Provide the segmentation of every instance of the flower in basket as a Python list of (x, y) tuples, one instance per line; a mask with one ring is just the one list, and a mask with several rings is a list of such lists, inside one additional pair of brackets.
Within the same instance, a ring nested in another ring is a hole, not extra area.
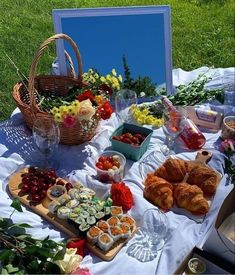
[[(113, 69), (111, 73), (105, 76), (100, 76), (97, 72), (92, 69), (89, 69), (88, 72), (83, 74), (84, 81), (87, 83), (87, 86), (83, 88), (73, 87), (67, 97), (67, 98), (62, 98), (56, 99), (56, 103), (54, 107), (50, 109), (50, 111), (54, 117), (57, 122), (62, 123), (67, 127), (74, 127), (78, 121), (83, 122), (87, 122), (92, 121), (95, 115), (105, 120), (110, 118), (113, 112), (112, 108), (109, 101), (111, 96), (115, 90), (121, 89), (121, 83), (122, 79), (120, 75), (117, 77), (117, 72)], [(68, 98), (74, 100), (68, 102)]]

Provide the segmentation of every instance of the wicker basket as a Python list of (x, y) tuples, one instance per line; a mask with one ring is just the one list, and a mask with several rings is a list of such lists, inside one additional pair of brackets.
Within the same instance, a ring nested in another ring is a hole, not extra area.
[[(41, 120), (45, 119), (45, 124), (48, 119), (53, 120), (53, 116), (49, 113), (43, 111), (38, 107), (39, 99), (35, 90), (41, 93), (51, 93), (61, 96), (66, 95), (71, 87), (75, 86), (82, 87), (86, 85), (82, 80), (82, 63), (80, 53), (74, 41), (66, 34), (57, 34), (44, 41), (39, 48), (36, 53), (30, 69), (28, 87), (24, 83), (20, 82), (14, 86), (12, 94), (23, 116), (28, 127), (32, 129), (35, 120), (39, 115)], [(36, 69), (40, 58), (49, 44), (58, 39), (66, 39), (71, 45), (75, 52), (78, 64), (79, 72), (77, 79), (73, 77), (64, 76), (44, 75), (36, 76)], [(100, 119), (98, 115), (94, 115), (91, 121), (79, 121), (71, 128), (66, 127), (61, 122), (59, 126), (60, 130), (60, 143), (69, 145), (82, 143), (90, 140), (95, 134)]]

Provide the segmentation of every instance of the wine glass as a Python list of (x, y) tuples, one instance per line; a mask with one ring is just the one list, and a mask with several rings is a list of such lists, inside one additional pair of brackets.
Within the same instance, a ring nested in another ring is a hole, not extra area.
[(130, 119), (130, 108), (133, 104), (136, 105), (137, 103), (137, 95), (135, 91), (126, 89), (122, 89), (116, 93), (115, 100), (115, 110), (117, 115), (122, 122), (128, 122)]
[(168, 222), (166, 214), (160, 210), (156, 208), (150, 208), (144, 212), (141, 223), (140, 227), (136, 234), (135, 241), (128, 247), (127, 252), (128, 255), (133, 257), (142, 262), (147, 262), (153, 260), (160, 252), (163, 248), (167, 234), (168, 226)]
[(43, 156), (43, 163), (39, 164), (45, 168), (52, 168), (56, 169), (57, 164), (54, 160), (53, 162), (52, 156), (57, 147), (60, 139), (60, 133), (58, 125), (56, 124), (54, 120), (48, 119), (46, 120), (41, 118), (37, 118), (34, 123), (33, 128), (33, 138), (36, 145), (38, 149), (41, 153)]
[(183, 131), (185, 123), (186, 116), (186, 111), (184, 108), (180, 107), (175, 107), (175, 110), (172, 111), (166, 110), (163, 111), (163, 115), (164, 123), (162, 127), (163, 127), (163, 131), (166, 137), (165, 142), (166, 144), (160, 147), (162, 153), (166, 156), (167, 156), (174, 153), (173, 149), (175, 140), (180, 134)]

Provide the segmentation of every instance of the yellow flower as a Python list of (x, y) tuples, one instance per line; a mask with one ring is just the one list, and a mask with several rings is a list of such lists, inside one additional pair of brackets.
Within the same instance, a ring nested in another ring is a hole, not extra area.
[(82, 262), (83, 257), (77, 254), (76, 253), (77, 249), (73, 248), (66, 248), (66, 252), (64, 256), (63, 260), (59, 260), (55, 261), (55, 265), (56, 263), (59, 267), (61, 272), (65, 274), (70, 274), (74, 271), (79, 267), (81, 260)]
[(94, 72), (92, 68), (91, 67), (88, 71), (89, 74), (93, 74)]
[(105, 98), (104, 100), (103, 96), (99, 95), (96, 95), (95, 98), (95, 100), (98, 105), (102, 105), (103, 102), (104, 104)]
[(99, 76), (96, 72), (94, 75), (94, 78), (98, 79), (99, 77)]
[(60, 113), (56, 113), (54, 116), (55, 121), (58, 122), (62, 122), (63, 119), (61, 114)]
[(72, 106), (73, 106), (77, 108), (79, 107), (80, 103), (78, 100), (76, 100), (72, 102)]
[(119, 75), (118, 78), (118, 79), (121, 83), (123, 80), (121, 75)]
[(55, 107), (53, 107), (53, 109), (51, 111), (52, 114), (54, 115), (59, 112), (59, 108)]
[(110, 74), (107, 74), (106, 77), (107, 80), (111, 81), (111, 77), (112, 78)]
[(69, 113), (68, 112), (68, 107), (66, 106), (60, 106), (59, 109), (60, 113), (65, 114)]
[(115, 76), (117, 76), (116, 70), (113, 68), (112, 70), (112, 74)]
[(106, 80), (104, 76), (101, 76), (100, 79), (101, 82), (106, 82)]

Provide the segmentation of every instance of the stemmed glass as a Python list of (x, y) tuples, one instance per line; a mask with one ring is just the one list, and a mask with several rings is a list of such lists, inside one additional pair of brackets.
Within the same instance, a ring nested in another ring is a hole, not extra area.
[(160, 210), (156, 208), (150, 208), (144, 212), (141, 223), (140, 227), (136, 233), (135, 242), (130, 245), (127, 250), (127, 254), (133, 257), (142, 262), (147, 262), (153, 260), (163, 248), (167, 234), (168, 226), (168, 222), (166, 214)]
[(174, 153), (173, 149), (175, 140), (180, 134), (183, 131), (186, 117), (185, 116), (186, 112), (184, 108), (180, 107), (175, 107), (175, 110), (173, 111), (164, 110), (163, 113), (164, 124), (163, 125), (163, 131), (166, 137), (165, 141), (166, 145), (161, 146), (161, 152), (166, 156), (167, 156)]
[(136, 106), (137, 102), (137, 95), (135, 91), (130, 90), (126, 89), (121, 89), (123, 90), (118, 91), (115, 97), (115, 110), (117, 115), (122, 122), (128, 122), (128, 121), (130, 118), (130, 108), (134, 103)]
[(39, 164), (44, 168), (52, 168), (56, 169), (58, 164), (55, 160), (52, 159), (52, 156), (58, 146), (58, 145), (60, 138), (60, 133), (58, 125), (56, 124), (54, 120), (47, 120), (39, 118), (37, 118), (34, 123), (33, 128), (33, 138), (38, 149), (41, 153), (43, 156), (43, 163)]

